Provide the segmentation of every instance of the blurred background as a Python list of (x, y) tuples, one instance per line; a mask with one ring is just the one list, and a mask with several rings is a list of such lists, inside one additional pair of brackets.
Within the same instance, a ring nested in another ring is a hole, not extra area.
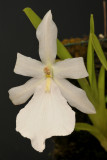
[(103, 27), (104, 29), (103, 20), (103, 7), (102, 0), (69, 0), (66, 1), (58, 0), (5, 0), (0, 0), (0, 74), (1, 72), (0, 81), (0, 140), (0, 160), (24, 160), (22, 159), (29, 160), (44, 160), (53, 159), (49, 156), (53, 149), (55, 144), (52, 138), (46, 141), (46, 150), (42, 153), (38, 153), (32, 148), (28, 139), (23, 138), (20, 134), (15, 131), (15, 124), (16, 116), (21, 108), (25, 107), (25, 104), (18, 106), (14, 106), (11, 102), (8, 97), (8, 90), (13, 87), (20, 85), (26, 82), (29, 78), (14, 74), (13, 71), (16, 60), (16, 56), (17, 52), (19, 52), (27, 56), (34, 58), (39, 59), (38, 52), (38, 42), (35, 35), (35, 30), (34, 28), (22, 10), (26, 7), (30, 7), (42, 18), (48, 10), (52, 9), (53, 18), (58, 28), (58, 37), (61, 41), (66, 38), (87, 36), (89, 34), (90, 14), (93, 13), (95, 22), (95, 32), (97, 35), (104, 32)]

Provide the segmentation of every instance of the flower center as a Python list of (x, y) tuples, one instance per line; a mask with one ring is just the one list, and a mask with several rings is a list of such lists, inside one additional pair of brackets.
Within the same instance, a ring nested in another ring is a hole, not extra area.
[(51, 74), (51, 69), (49, 67), (45, 67), (44, 70), (45, 76), (48, 78), (52, 77)]
[(52, 71), (51, 67), (46, 66), (44, 69), (44, 71), (46, 78), (46, 85), (45, 90), (46, 92), (50, 92), (50, 88), (52, 75)]

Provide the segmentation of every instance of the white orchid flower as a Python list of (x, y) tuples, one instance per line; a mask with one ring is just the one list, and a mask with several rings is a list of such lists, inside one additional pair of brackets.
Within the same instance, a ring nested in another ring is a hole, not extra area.
[(68, 103), (72, 106), (76, 108), (85, 113), (91, 114), (96, 112), (92, 104), (88, 99), (85, 92), (81, 89), (76, 87), (65, 79), (63, 78), (69, 78), (78, 79), (83, 78), (88, 76), (83, 60), (83, 58), (76, 58), (68, 59), (61, 61), (55, 63), (55, 59), (57, 52), (57, 28), (55, 24), (52, 19), (51, 11), (48, 11), (40, 24), (37, 29), (36, 35), (39, 42), (39, 53), (42, 63), (40, 61), (24, 56), (19, 53), (17, 55), (17, 59), (14, 71), (16, 73), (25, 76), (34, 77), (29, 80), (23, 85), (13, 88), (9, 90), (9, 96), (13, 103), (17, 105), (24, 103), (33, 95), (32, 99), (29, 102), (25, 107), (26, 108), (21, 109), (16, 119), (16, 131), (20, 132), (21, 135), (30, 139), (33, 147), (36, 151), (42, 152), (45, 148), (45, 140), (50, 137), (55, 136), (63, 136), (68, 135), (73, 132), (75, 125), (75, 113), (68, 104)]

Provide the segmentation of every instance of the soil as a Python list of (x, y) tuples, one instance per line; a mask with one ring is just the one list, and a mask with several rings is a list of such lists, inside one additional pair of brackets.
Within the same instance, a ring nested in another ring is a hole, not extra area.
[(88, 160), (107, 160), (107, 152), (102, 148), (97, 140), (92, 135), (87, 132), (83, 131), (75, 132), (70, 135), (71, 136), (63, 137), (58, 137), (55, 139), (55, 143), (57, 143), (55, 148), (54, 153), (53, 155), (56, 160)]

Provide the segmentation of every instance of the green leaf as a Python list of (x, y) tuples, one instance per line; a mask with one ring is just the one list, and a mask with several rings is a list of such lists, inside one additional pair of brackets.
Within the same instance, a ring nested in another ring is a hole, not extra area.
[(90, 19), (90, 33), (94, 33), (94, 21), (93, 14), (91, 14)]
[(22, 10), (24, 11), (24, 12), (27, 16), (34, 27), (36, 30), (41, 21), (40, 17), (30, 8), (28, 7)]
[(98, 87), (99, 99), (100, 105), (105, 107), (105, 70), (103, 66), (102, 66), (99, 73), (98, 82)]
[(58, 39), (57, 42), (57, 53), (58, 57), (62, 59), (63, 60), (68, 58), (72, 58), (72, 57), (68, 51), (64, 46)]
[(94, 126), (87, 123), (76, 123), (75, 130), (77, 131), (84, 130), (82, 131), (87, 131), (92, 134), (92, 135), (98, 139), (103, 148), (107, 151), (107, 138), (102, 134), (100, 130), (99, 130), (95, 127)]
[(95, 107), (96, 105), (96, 100), (94, 95), (92, 91), (86, 78), (81, 78), (83, 79), (79, 79), (77, 80), (83, 90), (85, 90), (86, 93), (89, 99)]
[(87, 68), (89, 75), (89, 79), (91, 87), (92, 90), (95, 96), (97, 97), (98, 95), (97, 85), (95, 72), (94, 59), (94, 49), (92, 43), (92, 34), (91, 33), (94, 33), (94, 22), (93, 15), (91, 15), (90, 20), (90, 33), (89, 40), (88, 44), (87, 57)]
[[(22, 10), (24, 11), (24, 12), (27, 16), (34, 27), (36, 30), (41, 21), (40, 17), (30, 8), (26, 8)], [(72, 58), (72, 57), (68, 51), (58, 39), (57, 41), (57, 54), (59, 58), (63, 59)]]
[(94, 126), (91, 125), (87, 123), (76, 123), (75, 130), (78, 131), (82, 130), (87, 131), (93, 131), (94, 130)]
[(99, 58), (102, 64), (107, 71), (107, 63), (106, 58), (100, 44), (98, 39), (95, 34), (91, 33), (92, 35), (92, 43), (97, 55), (98, 55)]
[(90, 33), (88, 45), (87, 56), (87, 69), (89, 74), (89, 78), (90, 84), (93, 88), (95, 86), (97, 88), (96, 78), (95, 73), (94, 59), (94, 49), (92, 45), (92, 37)]

